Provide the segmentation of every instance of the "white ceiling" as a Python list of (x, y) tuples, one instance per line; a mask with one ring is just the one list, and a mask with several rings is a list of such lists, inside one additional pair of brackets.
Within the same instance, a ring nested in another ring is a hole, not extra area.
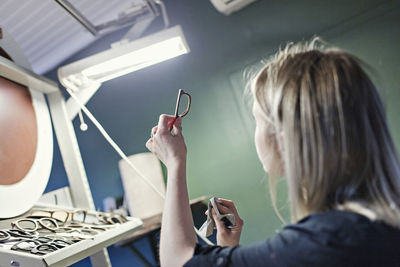
[[(50, 70), (67, 58), (84, 47), (97, 39), (90, 33), (66, 11), (58, 4), (53, 0), (0, 0), (0, 23), (1, 27), (11, 34), (24, 52), (33, 69), (37, 73), (42, 74)], [(144, 0), (68, 0), (72, 5), (90, 21), (95, 25), (117, 18), (118, 14), (123, 10), (134, 3), (144, 2)]]

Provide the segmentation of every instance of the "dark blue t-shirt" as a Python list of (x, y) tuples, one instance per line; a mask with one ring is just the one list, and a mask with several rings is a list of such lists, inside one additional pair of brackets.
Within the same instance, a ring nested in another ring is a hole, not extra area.
[(374, 222), (363, 216), (355, 213), (343, 211), (331, 211), (313, 214), (294, 224), (286, 226), (283, 230), (271, 239), (252, 245), (232, 247), (206, 246), (197, 245), (193, 257), (183, 266), (187, 267), (194, 266), (219, 266), (235, 266), (298, 267), (314, 267), (318, 266), (329, 267), (379, 267), (400, 267), (400, 230), (379, 222)]

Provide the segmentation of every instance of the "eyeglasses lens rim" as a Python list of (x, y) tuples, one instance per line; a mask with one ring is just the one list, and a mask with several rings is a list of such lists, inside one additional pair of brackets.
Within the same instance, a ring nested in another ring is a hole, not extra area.
[[(18, 220), (17, 221), (12, 223), (17, 229), (21, 231), (29, 234), (38, 230), (39, 226), (36, 220), (34, 219), (27, 218), (23, 218)], [(33, 224), (35, 226), (32, 228), (25, 228), (20, 224), (23, 222), (29, 222)], [(20, 236), (18, 237), (22, 237), (24, 236)]]
[[(66, 223), (67, 222), (69, 218), (71, 213), (67, 211), (61, 210), (56, 210), (52, 211), (51, 219), (52, 218), (63, 223)], [(56, 214), (64, 214), (63, 218), (62, 219), (58, 218), (57, 218)]]
[[(69, 217), (69, 213), (68, 211), (60, 210), (54, 210), (36, 209), (32, 209), (28, 217), (34, 218), (36, 219), (47, 218), (51, 218), (63, 223), (66, 223)], [(55, 215), (58, 214), (59, 214), (62, 213), (64, 214), (63, 218), (58, 218), (60, 217)]]
[[(19, 229), (10, 229), (6, 231), (10, 234), (10, 237), (17, 237), (30, 239), (35, 237), (35, 235), (33, 235), (29, 232)], [(34, 233), (36, 232), (31, 232)]]
[(9, 233), (5, 230), (0, 230), (0, 236), (1, 234), (0, 238), (0, 242), (6, 241), (10, 239), (11, 236), (10, 233)]
[[(185, 90), (179, 89), (177, 101), (175, 111), (175, 117), (178, 118), (178, 117), (182, 118), (187, 115), (190, 109), (191, 103), (191, 95), (184, 91)], [(180, 105), (181, 97), (183, 94), (187, 96), (188, 100), (188, 104), (185, 110), (180, 114), (178, 114)]]
[[(71, 221), (74, 222), (79, 222), (84, 223), (86, 220), (87, 215), (87, 211), (83, 210), (78, 210), (70, 213), (72, 214), (71, 217)], [(83, 218), (82, 221), (78, 220), (75, 219), (75, 215), (79, 214), (77, 215), (82, 214), (83, 214)]]
[[(50, 231), (52, 231), (54, 232), (59, 229), (59, 226), (57, 222), (54, 218), (42, 218), (38, 220), (39, 224), (44, 228)], [(52, 227), (48, 225), (45, 223), (46, 221), (50, 222), (54, 227)]]

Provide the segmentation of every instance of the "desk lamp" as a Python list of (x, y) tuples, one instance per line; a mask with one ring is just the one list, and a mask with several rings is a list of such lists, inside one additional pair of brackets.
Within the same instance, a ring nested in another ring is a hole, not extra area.
[[(107, 81), (132, 72), (175, 57), (189, 52), (190, 51), (180, 26), (178, 25), (161, 31), (125, 44), (119, 44), (107, 50), (64, 66), (58, 69), (58, 76), (59, 80), (63, 86), (73, 91), (78, 97), (85, 104), (99, 88), (103, 82)], [(76, 102), (67, 100), (67, 108), (70, 120), (74, 118), (80, 109)]]

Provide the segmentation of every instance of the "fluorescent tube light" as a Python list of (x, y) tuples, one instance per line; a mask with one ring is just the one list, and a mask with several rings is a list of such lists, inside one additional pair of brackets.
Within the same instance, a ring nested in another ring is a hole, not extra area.
[(60, 82), (65, 86), (75, 91), (100, 85), (103, 82), (169, 59), (190, 52), (189, 48), (187, 44), (180, 26), (175, 26), (126, 44), (122, 44), (105, 51), (59, 68), (58, 73)]

